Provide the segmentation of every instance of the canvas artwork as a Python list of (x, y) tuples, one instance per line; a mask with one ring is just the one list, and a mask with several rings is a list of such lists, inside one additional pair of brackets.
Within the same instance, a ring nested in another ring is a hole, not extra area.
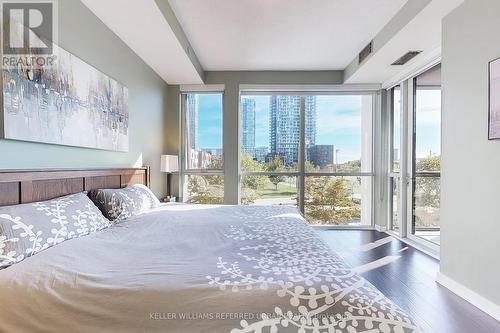
[(11, 139), (127, 152), (129, 147), (128, 129), (129, 125), (128, 94), (127, 88), (70, 53), (54, 44), (54, 53), (57, 59), (53, 65), (35, 66), (25, 66), (21, 65), (2, 69), (3, 101), (3, 131), (5, 139)]
[(500, 139), (500, 58), (490, 62), (489, 68), (489, 129), (489, 139)]

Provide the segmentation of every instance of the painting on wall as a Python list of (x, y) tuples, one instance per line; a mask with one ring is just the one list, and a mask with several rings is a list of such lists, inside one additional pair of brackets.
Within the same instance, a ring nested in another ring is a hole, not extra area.
[(53, 52), (56, 60), (53, 64), (31, 65), (21, 64), (2, 69), (3, 103), (3, 138), (9, 139), (127, 152), (129, 148), (129, 125), (128, 92), (127, 88), (70, 53), (54, 44)]
[(493, 140), (500, 139), (500, 57), (499, 59), (494, 60), (489, 63), (489, 125), (488, 136), (489, 140)]

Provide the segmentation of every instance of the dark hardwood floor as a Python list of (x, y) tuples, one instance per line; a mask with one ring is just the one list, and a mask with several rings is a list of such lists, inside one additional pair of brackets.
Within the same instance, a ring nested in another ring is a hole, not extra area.
[(374, 231), (344, 230), (318, 231), (323, 239), (353, 267), (357, 268), (361, 274), (381, 291), (390, 299), (412, 316), (418, 326), (428, 333), (491, 333), (500, 332), (500, 323), (434, 281), (439, 268), (439, 261), (425, 254), (387, 234)]

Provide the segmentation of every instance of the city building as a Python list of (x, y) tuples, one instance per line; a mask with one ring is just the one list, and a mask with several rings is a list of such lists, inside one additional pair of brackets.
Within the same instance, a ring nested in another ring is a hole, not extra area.
[(211, 162), (214, 155), (209, 152), (204, 150), (200, 150), (200, 151), (194, 149), (190, 149), (189, 151), (190, 155), (189, 159), (191, 166), (192, 169), (205, 169), (209, 167)]
[(329, 165), (334, 165), (334, 145), (315, 145), (307, 149), (308, 154), (308, 158), (307, 160), (311, 162), (314, 166), (318, 167), (323, 168)]
[[(270, 154), (273, 156), (277, 154), (284, 156), (284, 161), (286, 165), (297, 163), (300, 140), (300, 110), (301, 96), (287, 96), (271, 96), (270, 103), (270, 117), (269, 121), (270, 131)], [(316, 96), (307, 96), (305, 99), (305, 138), (306, 148), (314, 146), (316, 138)]]
[(203, 148), (199, 150), (203, 151), (205, 153), (209, 154), (213, 156), (223, 156), (223, 149), (219, 148)]
[(250, 98), (243, 98), (241, 103), (242, 119), (241, 123), (242, 137), (242, 141), (241, 143), (243, 151), (252, 154), (255, 147), (255, 129), (256, 125), (255, 110), (255, 100)]
[(252, 156), (254, 160), (264, 163), (266, 161), (266, 157), (269, 153), (269, 148), (266, 146), (261, 146), (253, 149), (250, 153)]
[(271, 153), (268, 153), (265, 157), (265, 162), (268, 163), (272, 162), (275, 158), (277, 156), (279, 156), (281, 160), (281, 161), (284, 165), (286, 161), (286, 157), (284, 153), (279, 153), (275, 154)]

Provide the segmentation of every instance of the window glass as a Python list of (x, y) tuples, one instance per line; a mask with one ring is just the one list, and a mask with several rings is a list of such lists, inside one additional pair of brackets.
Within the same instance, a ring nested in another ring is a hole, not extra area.
[(400, 164), (401, 142), (401, 94), (400, 85), (392, 89), (392, 154), (392, 172), (400, 172)]
[(309, 176), (305, 178), (305, 214), (306, 218), (310, 223), (317, 224), (348, 225), (352, 226), (367, 225), (371, 225), (371, 177), (367, 176), (361, 177), (316, 176)]
[(440, 195), (441, 129), (441, 65), (434, 67), (415, 78), (414, 136), (413, 161), (414, 166), (413, 171), (414, 180), (413, 185), (413, 206), (412, 231), (415, 235), (430, 241), (436, 244), (440, 244)]
[(222, 93), (190, 93), (184, 95), (185, 101), (185, 127), (183, 132), (186, 166), (186, 170), (197, 169), (223, 169), (223, 131), (222, 122), (223, 118), (222, 97)]
[[(241, 147), (243, 159), (242, 171), (259, 171), (284, 172), (297, 171), (298, 167), (300, 136), (300, 122), (301, 96), (250, 96), (244, 95), (241, 100)], [(310, 114), (315, 111), (315, 97), (306, 97), (306, 114)], [(314, 134), (306, 131), (306, 137), (312, 138)], [(258, 163), (245, 163), (248, 159), (253, 160)], [(315, 129), (313, 125), (309, 124), (310, 128)], [(314, 115), (308, 118), (315, 119)]]
[(251, 176), (247, 175), (242, 177), (241, 184), (242, 188), (241, 199), (242, 204), (271, 205), (283, 205), (298, 206), (298, 192), (297, 177), (293, 176), (277, 175), (273, 175)]
[[(241, 153), (240, 158), (242, 174), (240, 181), (241, 204), (278, 205), (292, 205), (302, 208), (308, 221), (315, 224), (350, 225), (371, 225), (371, 189), (372, 177), (369, 173), (372, 169), (372, 127), (373, 95), (344, 94), (320, 95), (249, 95), (243, 94), (240, 103), (240, 133)], [(358, 177), (349, 173), (368, 173)], [(346, 174), (341, 178), (337, 173)]]
[(372, 96), (350, 95), (332, 95), (328, 96), (315, 96), (314, 112), (306, 113), (310, 119), (306, 115), (306, 133), (310, 133), (305, 139), (306, 172), (370, 172), (372, 155)]
[(184, 202), (188, 203), (207, 204), (224, 204), (224, 179), (222, 175), (186, 175), (184, 178)]

